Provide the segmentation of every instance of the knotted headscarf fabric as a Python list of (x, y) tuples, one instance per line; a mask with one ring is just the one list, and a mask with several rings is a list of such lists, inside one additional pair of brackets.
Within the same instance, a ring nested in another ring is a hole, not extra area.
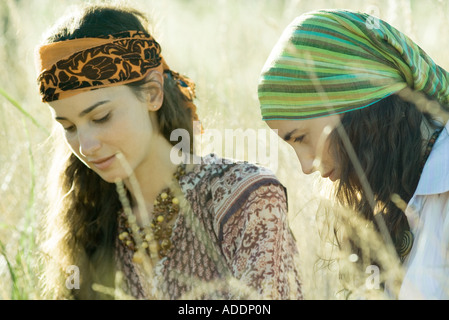
[(438, 101), (445, 110), (449, 111), (449, 73), (439, 66), (415, 43), (405, 35), (384, 21), (366, 14), (347, 10), (320, 10), (297, 17), (284, 31), (280, 39), (273, 49), (261, 73), (258, 93), (263, 120), (309, 119), (334, 114), (338, 114), (366, 107), (382, 99), (407, 87), (425, 94), (430, 98)]
[(135, 82), (143, 79), (153, 70), (157, 70), (167, 78), (171, 78), (175, 80), (179, 89), (192, 112), (193, 120), (197, 120), (196, 107), (193, 102), (195, 95), (195, 85), (192, 80), (170, 69), (161, 55), (161, 47), (151, 35), (141, 31), (126, 31), (115, 34), (90, 38), (80, 38), (56, 42), (39, 47), (37, 54), (37, 66), (39, 70), (38, 82), (43, 103), (66, 98), (85, 91)]

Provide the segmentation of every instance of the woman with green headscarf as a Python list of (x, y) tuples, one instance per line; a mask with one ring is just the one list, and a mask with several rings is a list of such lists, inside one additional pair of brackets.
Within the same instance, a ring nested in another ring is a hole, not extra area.
[[(318, 170), (323, 177), (335, 182), (336, 197), (340, 203), (360, 213), (362, 217), (370, 220), (387, 244), (392, 244), (405, 272), (398, 295), (398, 299), (449, 299), (449, 73), (437, 65), (421, 48), (405, 35), (384, 21), (366, 14), (344, 10), (321, 10), (302, 15), (293, 21), (286, 29), (270, 55), (262, 71), (258, 92), (263, 120), (294, 148), (305, 175)], [(351, 243), (356, 251), (361, 248)]]

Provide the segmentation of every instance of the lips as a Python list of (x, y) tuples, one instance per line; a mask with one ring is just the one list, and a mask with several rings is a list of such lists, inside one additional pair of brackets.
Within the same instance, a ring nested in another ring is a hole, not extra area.
[(321, 176), (324, 178), (328, 178), (332, 181), (333, 181), (337, 180), (333, 177), (334, 170), (332, 170), (327, 173)]
[(94, 165), (94, 166), (100, 170), (105, 170), (109, 168), (111, 166), (115, 159), (115, 155), (112, 155), (112, 156), (99, 159), (95, 160), (90, 160), (89, 162)]

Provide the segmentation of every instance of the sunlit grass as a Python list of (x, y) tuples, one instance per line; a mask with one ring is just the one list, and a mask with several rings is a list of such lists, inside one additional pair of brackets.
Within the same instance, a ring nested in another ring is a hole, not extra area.
[[(171, 68), (192, 78), (197, 84), (198, 112), (205, 129), (268, 128), (260, 119), (257, 97), (257, 88), (259, 73), (272, 47), (287, 24), (296, 16), (308, 11), (323, 8), (344, 8), (364, 10), (371, 4), (379, 10), (379, 15), (409, 35), (443, 67), (449, 68), (449, 57), (444, 49), (449, 47), (449, 37), (441, 37), (441, 30), (445, 30), (449, 14), (448, 1), (429, 0), (423, 1), (395, 0), (372, 1), (328, 0), (305, 1), (295, 0), (219, 0), (215, 1), (193, 0), (189, 1), (177, 0), (135, 0), (128, 3), (148, 13), (154, 24), (154, 32), (163, 49), (162, 53)], [(39, 99), (35, 78), (34, 50), (48, 27), (67, 11), (68, 6), (95, 1), (7, 0), (0, 2), (0, 153), (0, 289), (0, 299), (36, 299), (41, 297), (38, 278), (40, 269), (38, 237), (40, 216), (46, 211), (47, 199), (44, 188), (52, 148), (47, 141), (52, 124), (49, 110)], [(317, 176), (305, 176), (300, 172), (298, 160), (286, 144), (279, 142), (279, 162), (277, 175), (288, 191), (291, 226), (298, 243), (305, 296), (310, 299), (343, 299), (363, 295), (376, 298), (384, 298), (379, 290), (366, 292), (366, 286), (358, 286), (367, 276), (364, 270), (356, 270), (357, 263), (350, 259), (350, 252), (336, 250), (335, 244), (328, 242), (324, 225), (336, 211), (325, 199), (328, 182), (319, 182)], [(335, 262), (337, 258), (347, 262), (346, 268), (353, 269), (354, 279), (347, 283), (352, 293), (343, 289), (343, 283), (339, 277), (339, 267)], [(368, 241), (374, 251), (377, 245), (371, 236), (363, 234), (359, 236)]]

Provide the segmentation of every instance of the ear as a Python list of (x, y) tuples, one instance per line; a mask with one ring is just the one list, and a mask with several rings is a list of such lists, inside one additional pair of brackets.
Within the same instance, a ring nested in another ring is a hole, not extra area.
[(164, 93), (163, 89), (164, 85), (164, 78), (160, 71), (154, 70), (149, 73), (146, 78), (146, 82), (145, 87), (146, 97), (148, 105), (148, 111), (155, 111), (159, 110), (163, 103)]

